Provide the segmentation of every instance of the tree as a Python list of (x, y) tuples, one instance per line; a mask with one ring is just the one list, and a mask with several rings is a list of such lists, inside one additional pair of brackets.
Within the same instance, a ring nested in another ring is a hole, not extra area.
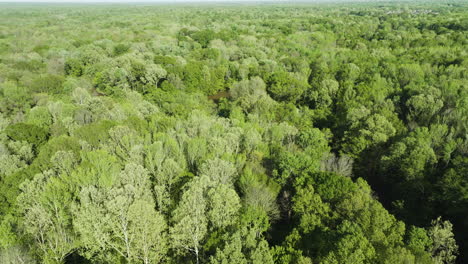
[(194, 254), (196, 259), (197, 264), (200, 262), (200, 256), (203, 242), (208, 230), (208, 219), (206, 216), (205, 211), (207, 206), (206, 201), (204, 196), (204, 192), (209, 180), (206, 176), (203, 176), (195, 179), (184, 193), (177, 207), (174, 211), (172, 220), (174, 224), (171, 229), (172, 246), (176, 249), (181, 249), (187, 252)]
[(319, 86), (312, 85), (311, 89), (307, 90), (306, 94), (311, 104), (311, 108), (315, 109), (322, 112), (320, 116), (324, 118), (331, 114), (333, 110), (333, 103), (336, 101), (339, 89), (339, 84), (336, 80), (332, 79), (326, 79), (322, 81)]
[(322, 202), (321, 197), (317, 194), (316, 194), (312, 185), (307, 185), (309, 186), (304, 186), (305, 188), (298, 189), (297, 194), (293, 198), (293, 209), (296, 214), (300, 217), (300, 222), (299, 226), (306, 232), (313, 231), (316, 227), (320, 227), (324, 218), (326, 219), (330, 211), (330, 207)]
[(26, 123), (38, 126), (44, 128), (46, 131), (48, 128), (52, 123), (52, 117), (47, 107), (39, 106), (35, 106), (37, 107), (32, 108), (28, 114)]
[(43, 75), (36, 78), (33, 82), (33, 84), (31, 88), (33, 92), (41, 93), (58, 94), (62, 92), (63, 88), (63, 84), (65, 79), (63, 76), (58, 75), (46, 74), (48, 75)]
[(91, 97), (87, 90), (83, 88), (78, 87), (72, 91), (72, 96), (75, 102), (79, 105), (86, 105), (90, 99)]
[(307, 89), (308, 85), (305, 81), (301, 80), (296, 76), (290, 73), (286, 72), (275, 72), (268, 78), (267, 85), (267, 89), (268, 93), (272, 96), (272, 98), (278, 101), (293, 102), (297, 101)]
[(36, 262), (33, 257), (27, 250), (26, 248), (23, 248), (19, 246), (12, 246), (12, 247), (5, 249), (0, 249), (0, 259), (1, 263), (10, 264), (15, 264), (19, 263), (26, 264), (32, 264), (36, 263)]
[(48, 132), (44, 129), (35, 125), (23, 123), (17, 123), (8, 126), (5, 130), (7, 136), (13, 140), (20, 141), (25, 141), (32, 144), (37, 149), (48, 140)]
[(247, 186), (244, 192), (245, 192), (244, 200), (247, 205), (252, 207), (263, 212), (272, 220), (278, 219), (279, 215), (279, 210), (278, 205), (276, 202), (276, 198), (275, 193), (266, 186), (262, 185), (255, 185), (251, 186)]
[(405, 86), (412, 82), (415, 83), (420, 83), (424, 78), (424, 72), (418, 64), (405, 64), (401, 66), (399, 70), (399, 80), (400, 86), (404, 87)]
[(349, 177), (352, 175), (353, 163), (353, 159), (345, 155), (343, 155), (340, 157), (336, 157), (336, 155), (332, 153), (331, 153), (328, 158), (322, 161), (321, 168), (321, 170), (331, 172), (345, 176)]
[(27, 89), (12, 82), (5, 82), (1, 84), (1, 93), (2, 97), (0, 102), (0, 106), (1, 112), (8, 114), (10, 113), (14, 113), (18, 112), (25, 111), (32, 105), (32, 96)]
[(396, 130), (391, 122), (384, 116), (380, 114), (369, 114), (363, 106), (359, 109), (351, 109), (348, 114), (348, 119), (351, 124), (350, 129), (345, 132), (345, 140), (349, 142), (343, 144), (344, 151), (350, 155), (355, 156), (367, 149), (378, 144), (387, 142), (392, 137), (396, 134)]
[(266, 85), (263, 80), (259, 77), (254, 77), (249, 80), (244, 80), (237, 82), (233, 84), (230, 90), (230, 94), (233, 100), (237, 100), (239, 104), (245, 111), (249, 111), (254, 106), (256, 102), (262, 98), (267, 96), (266, 89)]
[(407, 137), (396, 143), (391, 147), (389, 155), (382, 157), (385, 166), (399, 168), (396, 170), (400, 172), (403, 179), (410, 180), (423, 178), (425, 169), (428, 165), (435, 164), (437, 160), (435, 153), (431, 146), (432, 141), (428, 128), (422, 127), (409, 134)]
[(128, 213), (130, 221), (129, 225), (130, 227), (130, 233), (134, 233), (134, 242), (132, 246), (135, 248), (136, 252), (133, 258), (141, 260), (146, 264), (163, 262), (167, 248), (167, 243), (165, 235), (166, 226), (163, 216), (154, 210), (154, 204), (144, 200), (137, 200), (129, 207), (129, 211)]
[(113, 55), (115, 56), (119, 56), (126, 53), (130, 50), (130, 46), (128, 44), (120, 43), (116, 45), (115, 44), (113, 51)]
[(8, 176), (17, 172), (28, 165), (32, 160), (34, 156), (32, 149), (32, 144), (30, 144), (25, 141), (11, 141), (6, 145), (0, 144), (0, 175)]
[(448, 221), (443, 221), (440, 217), (432, 221), (432, 225), (428, 233), (432, 241), (432, 245), (431, 252), (434, 262), (438, 264), (438, 263), (443, 264), (455, 263), (458, 252), (458, 247), (455, 240), (453, 235), (452, 230), (453, 225)]
[(216, 159), (208, 160), (202, 164), (199, 170), (199, 174), (206, 176), (213, 182), (217, 184), (222, 184), (230, 186), (235, 182), (236, 178), (237, 172), (234, 166), (230, 162), (217, 158)]
[(72, 228), (70, 208), (72, 202), (70, 193), (65, 184), (51, 172), (46, 172), (41, 174), (37, 174), (32, 181), (27, 180), (22, 185), (22, 192), (18, 198), (18, 202), (23, 221), (22, 226), (23, 231), (34, 240), (44, 263), (61, 263), (70, 254), (75, 250), (77, 238)]
[(425, 125), (429, 124), (434, 115), (436, 115), (444, 105), (443, 101), (436, 98), (440, 98), (441, 94), (437, 89), (433, 88), (431, 92), (435, 94), (430, 93), (426, 94), (420, 94), (413, 96), (407, 100), (406, 105), (408, 108), (408, 120), (417, 122), (418, 124)]
[(251, 254), (252, 264), (270, 264), (274, 263), (270, 251), (267, 241), (263, 240), (260, 240), (256, 247)]
[(341, 235), (339, 239), (335, 249), (328, 254), (324, 259), (322, 263), (331, 264), (346, 263), (355, 264), (359, 264), (368, 262), (372, 262), (375, 258), (375, 250), (369, 241), (352, 223), (345, 221), (339, 228), (339, 234)]
[(96, 256), (102, 261), (116, 261), (120, 255), (130, 262), (141, 260), (145, 263), (158, 263), (163, 260), (167, 249), (164, 236), (165, 220), (154, 208), (154, 203), (151, 192), (148, 173), (142, 166), (130, 163), (117, 175), (113, 175), (116, 179), (112, 187), (108, 186), (99, 187), (91, 186), (82, 189), (80, 193), (80, 202), (76, 206), (74, 211), (75, 217), (74, 227), (81, 236), (81, 241), (85, 250), (85, 255), (89, 258)]
[(107, 68), (101, 72), (97, 73), (94, 78), (93, 83), (99, 93), (106, 94), (106, 95), (119, 94), (122, 89), (129, 88), (130, 86), (128, 82), (129, 77), (130, 73), (125, 69), (117, 66), (112, 68)]
[(109, 130), (109, 135), (110, 137), (109, 142), (106, 147), (110, 149), (112, 153), (121, 159), (122, 161), (127, 162), (132, 158), (132, 154), (133, 150), (141, 144), (142, 140), (137, 134), (134, 130), (126, 126), (115, 126)]
[(428, 235), (427, 230), (413, 226), (411, 226), (407, 232), (406, 239), (407, 239), (406, 243), (408, 247), (414, 254), (416, 263), (433, 263), (430, 250), (432, 243), (431, 239)]
[[(161, 212), (168, 212), (169, 208), (172, 208), (173, 202), (172, 195), (174, 191), (174, 187), (181, 179), (182, 174), (184, 170), (180, 166), (174, 159), (170, 158), (165, 158), (156, 168), (153, 172), (155, 184), (154, 189), (155, 193), (156, 203), (158, 207)], [(147, 156), (146, 163), (147, 164), (154, 161), (148, 161), (152, 157)], [(155, 168), (150, 165), (150, 168)]]
[(144, 79), (140, 80), (145, 84), (147, 84), (156, 86), (159, 82), (159, 80), (165, 77), (166, 77), (167, 73), (165, 69), (164, 69), (160, 66), (156, 64), (151, 64), (146, 66), (145, 75), (144, 74)]
[[(310, 252), (317, 252), (318, 259), (323, 259), (323, 263), (340, 263), (344, 262), (357, 263), (363, 263), (392, 258), (398, 259), (399, 254), (402, 259), (408, 260), (414, 259), (414, 253), (403, 249), (403, 236), (405, 232), (405, 227), (403, 223), (397, 220), (384, 209), (380, 203), (373, 198), (369, 187), (361, 178), (354, 183), (348, 178), (332, 173), (314, 173), (302, 175), (297, 179), (295, 184), (296, 194), (293, 198), (293, 211), (299, 219), (298, 230), (302, 236), (298, 243), (305, 243), (304, 249)], [(420, 255), (425, 255), (421, 251), (411, 248)], [(307, 241), (316, 241), (309, 245)], [(291, 236), (296, 237), (295, 233), (291, 232)], [(289, 248), (287, 244), (282, 247)]]
[(197, 138), (189, 139), (186, 144), (186, 149), (187, 161), (190, 167), (191, 167), (191, 171), (195, 172), (202, 162), (202, 161), (205, 157), (207, 153), (207, 146), (206, 141), (204, 138), (196, 137)]
[(202, 47), (205, 48), (208, 46), (209, 42), (215, 38), (215, 32), (209, 29), (204, 29), (206, 30), (200, 30), (195, 32), (191, 34), (190, 35), (191, 38), (201, 44)]
[(210, 264), (227, 264), (231, 263), (248, 264), (247, 260), (242, 251), (242, 239), (239, 232), (235, 234), (227, 240), (223, 249), (218, 249), (215, 255), (210, 257)]
[(223, 229), (229, 226), (234, 224), (238, 213), (241, 207), (240, 199), (238, 195), (235, 190), (231, 188), (226, 185), (222, 184), (210, 189), (207, 194), (208, 198), (207, 215), (213, 229)]
[(66, 60), (65, 65), (65, 74), (68, 75), (80, 77), (83, 73), (84, 65), (82, 61), (80, 59), (76, 58), (70, 58)]

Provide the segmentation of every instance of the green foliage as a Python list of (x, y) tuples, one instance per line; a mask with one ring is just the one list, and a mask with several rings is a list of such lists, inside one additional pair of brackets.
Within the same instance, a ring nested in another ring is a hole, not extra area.
[(215, 32), (209, 29), (205, 29), (207, 30), (202, 30), (194, 32), (195, 33), (190, 34), (190, 37), (197, 42), (203, 47), (201, 48), (205, 48), (208, 46), (209, 42), (215, 38)]
[(205, 62), (201, 62), (189, 61), (181, 70), (181, 78), (188, 91), (192, 92), (196, 91), (200, 91), (206, 94), (213, 94), (223, 89), (224, 87), (226, 68), (222, 65), (215, 67), (209, 67)]
[(71, 197), (68, 187), (62, 180), (55, 178), (51, 172), (46, 172), (41, 174), (37, 174), (32, 181), (25, 181), (22, 185), (22, 192), (18, 197), (18, 202), (23, 222), (23, 231), (37, 243), (39, 253), (44, 263), (62, 263), (66, 256), (74, 252), (76, 237), (71, 227), (71, 217), (70, 213)]
[(267, 92), (271, 95), (273, 99), (280, 101), (292, 102), (296, 102), (308, 88), (308, 84), (304, 81), (299, 79), (291, 73), (285, 72), (275, 72), (268, 78), (267, 85)]
[(437, 159), (434, 151), (431, 145), (431, 136), (427, 128), (418, 128), (417, 130), (401, 141), (396, 143), (391, 150), (390, 155), (383, 157), (383, 161), (388, 162), (399, 169), (407, 180), (424, 177), (423, 173), (426, 166), (436, 163)]
[(74, 136), (79, 139), (85, 141), (92, 146), (97, 147), (102, 143), (107, 141), (109, 138), (109, 129), (116, 125), (115, 123), (107, 120), (101, 122), (97, 122), (87, 125), (81, 127), (74, 131)]
[(12, 82), (6, 82), (1, 84), (0, 92), (1, 96), (0, 106), (1, 112), (6, 114), (11, 113), (25, 111), (32, 105), (32, 96), (27, 89)]
[(177, 62), (177, 60), (173, 57), (161, 55), (158, 55), (154, 56), (154, 63), (167, 66), (165, 65), (175, 65)]
[(29, 168), (34, 169), (45, 170), (50, 168), (51, 163), (51, 159), (56, 152), (61, 151), (71, 151), (78, 158), (81, 147), (77, 139), (72, 137), (65, 136), (56, 137), (51, 139), (39, 149), (37, 156), (34, 160), (32, 166)]
[(431, 252), (435, 263), (455, 263), (457, 252), (458, 254), (458, 247), (453, 237), (452, 228), (453, 225), (448, 221), (442, 221), (440, 217), (432, 222), (432, 227), (430, 228), (428, 233), (432, 241), (432, 247)]
[(205, 211), (207, 206), (204, 197), (204, 189), (206, 188), (208, 179), (207, 177), (201, 177), (194, 180), (189, 189), (184, 193), (178, 206), (174, 211), (174, 217), (173, 221), (175, 224), (171, 230), (172, 243), (175, 248), (182, 251), (181, 253), (191, 253), (195, 255), (196, 263), (198, 264), (200, 257), (202, 244), (207, 234), (208, 228), (207, 229), (208, 220)]
[(65, 64), (65, 74), (68, 75), (77, 76), (77, 77), (82, 75), (83, 73), (84, 66), (82, 62), (79, 59), (71, 58), (67, 60)]
[(113, 55), (115, 56), (119, 56), (128, 52), (130, 48), (130, 46), (126, 44), (122, 43), (119, 43), (113, 47)]
[(32, 92), (41, 93), (55, 94), (59, 94), (61, 93), (63, 89), (64, 77), (59, 75), (54, 75), (49, 74), (41, 76), (33, 80), (33, 83), (31, 89)]
[(467, 133), (468, 101), (466, 40), (468, 5), (460, 0), (444, 3), (418, 1), (409, 3), (329, 3), (218, 5), (92, 5), (0, 5), (0, 101), (0, 263), (158, 263), (329, 264), (466, 263), (468, 255), (468, 224)]
[(17, 141), (25, 141), (29, 143), (34, 145), (36, 149), (38, 148), (47, 141), (49, 135), (47, 130), (35, 125), (23, 123), (17, 123), (9, 126), (5, 129), (6, 135), (11, 139)]

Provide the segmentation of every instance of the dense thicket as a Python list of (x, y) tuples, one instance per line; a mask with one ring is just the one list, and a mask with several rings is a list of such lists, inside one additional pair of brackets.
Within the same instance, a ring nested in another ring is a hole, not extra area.
[(0, 263), (238, 263), (243, 264), (292, 263), (356, 264), (365, 263), (460, 263), (468, 261), (468, 128), (468, 4), (454, 1), (443, 3), (360, 4), (180, 6), (106, 5), (0, 5)]

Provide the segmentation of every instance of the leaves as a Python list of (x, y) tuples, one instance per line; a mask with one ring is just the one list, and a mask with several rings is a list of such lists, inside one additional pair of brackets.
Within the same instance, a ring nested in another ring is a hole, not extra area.
[(64, 6), (49, 8), (3, 5), (0, 14), (0, 64), (0, 263), (84, 263), (296, 263), (467, 263), (466, 212), (468, 207), (467, 154), (467, 102), (466, 4), (414, 2), (406, 5), (365, 3), (360, 5), (248, 5), (186, 7), (149, 5), (143, 8)]

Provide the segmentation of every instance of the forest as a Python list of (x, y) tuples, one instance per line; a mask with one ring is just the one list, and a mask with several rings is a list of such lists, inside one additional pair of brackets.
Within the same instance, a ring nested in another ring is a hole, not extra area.
[(460, 0), (430, 2), (422, 1), (346, 3), (64, 4), (38, 4), (0, 3), (0, 264), (144, 263), (241, 264), (468, 264), (468, 3)]

